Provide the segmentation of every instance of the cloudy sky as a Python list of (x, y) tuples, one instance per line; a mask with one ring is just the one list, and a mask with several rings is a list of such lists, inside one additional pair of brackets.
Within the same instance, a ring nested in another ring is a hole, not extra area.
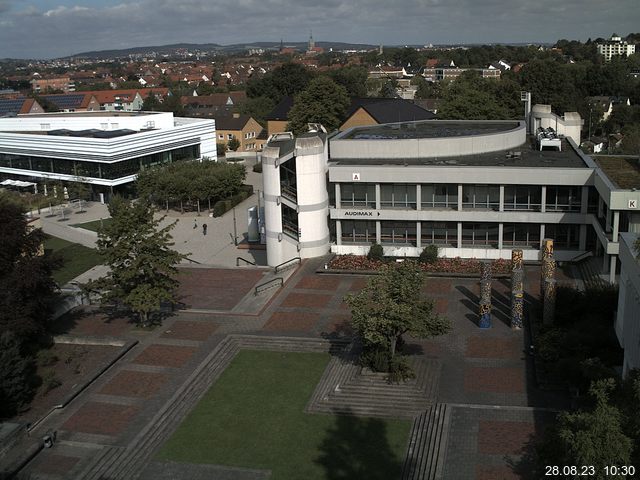
[(506, 42), (552, 42), (561, 38), (585, 40), (589, 37), (609, 36), (613, 31), (622, 34), (640, 30), (640, 0), (478, 0), (142, 0), (138, 1), (78, 0), (0, 0), (0, 58), (48, 58), (69, 55), (85, 51), (187, 42), (228, 44), (258, 41), (306, 41), (311, 29), (317, 42), (325, 40), (377, 44), (479, 43)]

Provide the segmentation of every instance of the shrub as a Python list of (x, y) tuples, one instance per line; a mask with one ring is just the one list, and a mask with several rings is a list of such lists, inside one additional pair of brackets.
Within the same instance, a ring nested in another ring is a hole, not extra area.
[(44, 367), (50, 366), (56, 363), (59, 359), (55, 354), (48, 349), (43, 349), (45, 350), (40, 350), (37, 354), (37, 365)]
[(389, 352), (386, 350), (378, 348), (366, 348), (360, 356), (360, 362), (361, 366), (366, 367), (375, 372), (389, 372)]
[(10, 330), (0, 335), (0, 418), (5, 418), (14, 415), (18, 410), (22, 406), (29, 401), (32, 395), (32, 388), (29, 380), (33, 370), (33, 364), (30, 358), (23, 357), (20, 351), (20, 344), (16, 337)]
[(367, 255), (367, 259), (377, 261), (382, 261), (384, 257), (384, 253), (382, 245), (381, 245), (377, 243), (373, 243), (371, 246), (369, 251)]
[(62, 383), (55, 375), (55, 371), (51, 370), (46, 370), (42, 376), (42, 383), (44, 390), (45, 394), (58, 387), (62, 385)]
[(412, 369), (408, 362), (408, 358), (402, 355), (395, 355), (389, 363), (389, 367), (387, 380), (391, 383), (399, 383), (415, 377), (415, 374)]
[(213, 217), (219, 217), (221, 216), (227, 211), (225, 207), (225, 202), (226, 201), (222, 200), (215, 203), (212, 209), (212, 213)]
[(252, 168), (254, 172), (258, 173), (262, 173), (262, 164), (263, 163), (259, 162), (255, 164), (254, 164)]
[(424, 248), (420, 254), (419, 259), (420, 262), (426, 264), (432, 264), (436, 262), (438, 258), (438, 254), (439, 248), (435, 245), (429, 245)]

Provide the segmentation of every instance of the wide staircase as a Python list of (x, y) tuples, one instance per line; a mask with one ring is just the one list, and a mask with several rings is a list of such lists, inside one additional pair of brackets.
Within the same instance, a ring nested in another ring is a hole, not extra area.
[(439, 403), (430, 407), (414, 419), (410, 437), (409, 445), (403, 467), (402, 480), (435, 480), (443, 478), (443, 471), (451, 414), (451, 408), (444, 404)]
[(606, 286), (607, 282), (600, 275), (602, 264), (602, 259), (597, 257), (589, 257), (579, 262), (577, 265), (586, 290), (587, 289), (602, 287)]

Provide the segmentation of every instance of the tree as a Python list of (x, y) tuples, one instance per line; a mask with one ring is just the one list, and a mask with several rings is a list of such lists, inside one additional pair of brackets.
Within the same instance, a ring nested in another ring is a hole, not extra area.
[(236, 151), (237, 151), (240, 146), (240, 141), (236, 138), (235, 137), (228, 141), (227, 145), (228, 149), (235, 152)]
[(398, 97), (397, 89), (399, 84), (395, 78), (390, 78), (383, 83), (379, 93), (379, 96), (383, 98), (394, 98)]
[(367, 69), (361, 66), (348, 66), (339, 69), (333, 70), (329, 72), (330, 77), (338, 84), (341, 85), (347, 89), (347, 94), (351, 97), (367, 97), (367, 89), (366, 84), (368, 76), (368, 72)]
[(395, 265), (391, 265), (379, 275), (371, 279), (363, 290), (356, 294), (347, 295), (345, 300), (351, 309), (353, 327), (364, 344), (365, 348), (370, 347), (387, 352), (390, 363), (396, 354), (397, 346), (405, 333), (417, 338), (428, 338), (447, 333), (451, 327), (450, 322), (437, 314), (434, 310), (434, 301), (423, 298), (421, 290), (424, 282), (424, 274), (415, 261), (405, 261)]
[(147, 95), (143, 101), (142, 107), (141, 107), (143, 111), (159, 111), (161, 108), (161, 103), (158, 99), (154, 93), (152, 89)]
[(175, 277), (177, 273), (176, 265), (187, 256), (170, 249), (173, 245), (170, 232), (176, 223), (160, 228), (161, 219), (154, 219), (154, 210), (147, 201), (128, 202), (120, 197), (114, 197), (109, 206), (112, 221), (99, 230), (97, 243), (99, 255), (103, 257), (110, 270), (105, 277), (90, 282), (84, 287), (100, 295), (102, 303), (122, 303), (134, 312), (143, 326), (149, 326), (151, 314), (159, 311), (162, 302), (175, 303), (175, 293), (178, 283)]
[(264, 127), (266, 126), (266, 116), (272, 111), (275, 106), (275, 104), (271, 98), (264, 96), (253, 98), (249, 98), (238, 107), (239, 113), (251, 116), (253, 118)]
[(252, 77), (247, 84), (247, 97), (254, 98), (264, 96), (269, 97), (276, 105), (284, 96), (292, 96), (304, 90), (315, 75), (303, 66), (289, 62), (278, 67), (271, 72), (260, 78), (256, 78)]
[(289, 113), (289, 122), (287, 129), (297, 134), (306, 133), (308, 123), (320, 123), (329, 131), (337, 129), (343, 121), (350, 102), (346, 89), (324, 75), (312, 80), (305, 90), (295, 97), (294, 104)]
[(54, 269), (60, 265), (60, 259), (53, 255), (43, 255), (42, 245), (46, 236), (41, 230), (29, 226), (20, 206), (12, 202), (4, 195), (0, 195), (0, 243), (2, 247), (0, 251), (0, 333), (11, 330), (20, 341), (32, 340), (44, 331), (51, 312), (51, 301), (56, 296), (57, 286), (51, 275)]
[(24, 357), (21, 352), (20, 342), (13, 332), (9, 331), (0, 333), (0, 418), (7, 418), (13, 416), (23, 404), (29, 401), (33, 390), (31, 385), (30, 378), (33, 368), (33, 363), (30, 357)]
[(545, 441), (539, 449), (539, 458), (540, 468), (544, 465), (586, 465), (595, 467), (595, 475), (589, 478), (605, 480), (607, 477), (603, 468), (608, 465), (631, 465), (632, 440), (623, 433), (623, 418), (619, 409), (609, 402), (610, 393), (614, 388), (616, 382), (612, 379), (594, 382), (590, 390), (590, 395), (595, 401), (595, 407), (591, 410), (583, 410), (573, 413), (563, 412), (558, 417), (558, 424), (547, 433)]

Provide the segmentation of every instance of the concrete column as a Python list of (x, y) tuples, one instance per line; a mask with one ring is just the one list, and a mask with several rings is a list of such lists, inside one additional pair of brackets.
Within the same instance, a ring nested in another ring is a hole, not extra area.
[(503, 246), (503, 223), (499, 223), (498, 238), (498, 246), (499, 250), (502, 250)]
[[(544, 186), (541, 186), (541, 212), (544, 213), (546, 212), (546, 197), (547, 189), (546, 185), (542, 185)], [(543, 233), (542, 235), (541, 233), (541, 240), (544, 236)]]
[(457, 225), (457, 248), (462, 248), (462, 222), (458, 222)]
[(604, 203), (602, 197), (599, 196), (598, 199), (598, 205), (597, 214), (598, 218), (601, 218), (603, 215), (603, 207)]
[(579, 250), (584, 251), (586, 250), (587, 227), (587, 225), (582, 224), (584, 225), (580, 225), (579, 232)]
[(542, 246), (542, 242), (545, 237), (545, 224), (541, 224), (540, 227), (540, 247)]
[(339, 183), (335, 183), (335, 207), (338, 209), (342, 208), (341, 207), (341, 187)]
[(417, 184), (416, 187), (416, 210), (419, 211), (421, 210), (421, 184)]
[(463, 198), (463, 186), (462, 184), (458, 184), (458, 211), (461, 211), (463, 207), (462, 208)]
[(376, 242), (380, 244), (381, 242), (381, 223), (380, 221), (376, 221)]
[(342, 235), (341, 220), (337, 220), (335, 225), (336, 227), (336, 243), (337, 245), (341, 245), (342, 244), (341, 239)]
[(416, 223), (416, 244), (417, 248), (421, 248), (422, 247), (421, 242), (421, 223), (422, 222), (418, 221)]
[(504, 211), (505, 190), (504, 185), (500, 185), (499, 188), (499, 210), (500, 212), (504, 212)]
[(603, 253), (603, 262), (601, 271), (602, 273), (606, 272), (609, 265), (610, 260), (608, 255), (605, 250)]
[(619, 233), (620, 215), (620, 211), (614, 211), (613, 214), (613, 232), (612, 241), (614, 242), (618, 242), (619, 238), (618, 237)]
[(587, 214), (588, 212), (588, 201), (589, 187), (587, 186), (582, 186), (581, 197), (581, 208), (580, 213), (583, 214)]
[(606, 227), (605, 231), (608, 233), (612, 231), (612, 212), (610, 208), (607, 208), (606, 219), (605, 225)]
[(616, 264), (617, 256), (615, 255), (611, 255), (610, 261), (609, 280), (610, 284), (615, 284), (616, 270)]
[(376, 210), (380, 210), (381, 208), (381, 188), (379, 183), (376, 183), (375, 188), (376, 201), (375, 206), (376, 204)]

